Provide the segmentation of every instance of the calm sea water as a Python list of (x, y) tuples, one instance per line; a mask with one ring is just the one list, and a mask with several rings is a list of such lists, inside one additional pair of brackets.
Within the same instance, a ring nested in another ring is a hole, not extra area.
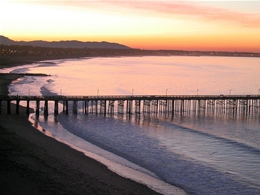
[[(115, 114), (114, 116), (84, 115), (81, 111), (76, 115), (71, 113), (67, 115), (60, 113), (56, 119), (51, 114), (46, 121), (41, 115), (38, 120), (41, 126), (46, 129), (54, 137), (88, 153), (87, 155), (94, 156), (102, 162), (109, 161), (110, 168), (121, 174), (126, 170), (121, 169), (121, 165), (128, 167), (152, 177), (180, 187), (190, 194), (260, 194), (260, 117), (246, 118), (223, 116), (201, 116), (193, 115), (175, 116), (174, 119), (161, 116), (144, 115), (128, 117)], [(98, 58), (45, 62), (26, 67), (18, 67), (13, 70), (7, 69), (3, 71), (42, 73), (50, 74), (50, 77), (27, 77), (14, 83), (10, 88), (10, 94), (17, 95), (47, 95), (51, 94), (64, 95), (166, 95), (201, 95), (258, 94), (260, 87), (260, 58), (206, 57), (123, 57), (121, 58)], [(160, 192), (170, 195), (170, 188), (164, 184), (160, 184), (166, 188)], [(79, 109), (83, 106), (79, 102)]]

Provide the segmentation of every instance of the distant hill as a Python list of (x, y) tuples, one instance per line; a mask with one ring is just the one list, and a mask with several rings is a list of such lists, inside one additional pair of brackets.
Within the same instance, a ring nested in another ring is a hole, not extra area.
[(60, 48), (81, 48), (100, 49), (132, 49), (124, 45), (116, 43), (111, 43), (103, 41), (104, 42), (84, 42), (73, 40), (64, 41), (60, 41), (56, 42), (56, 41), (51, 42), (39, 40), (35, 41), (27, 41), (29, 42), (21, 41), (14, 41), (10, 39), (7, 37), (0, 35), (0, 44), (7, 45), (17, 45), (24, 46), (26, 45), (38, 47)]

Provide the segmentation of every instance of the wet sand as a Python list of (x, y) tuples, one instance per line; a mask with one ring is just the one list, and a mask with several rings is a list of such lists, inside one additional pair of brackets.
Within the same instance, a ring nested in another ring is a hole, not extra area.
[[(147, 187), (119, 176), (111, 171), (105, 166), (98, 162), (73, 149), (68, 146), (57, 141), (52, 138), (46, 136), (42, 133), (34, 128), (28, 120), (27, 116), (25, 116), (25, 108), (20, 107), (20, 115), (15, 115), (15, 106), (12, 106), (12, 115), (6, 113), (6, 105), (4, 101), (2, 103), (2, 112), (0, 116), (0, 178), (1, 194), (103, 194), (158, 194)], [(7, 94), (7, 85), (14, 79), (20, 77), (15, 75), (10, 76), (6, 75), (0, 75), (0, 95)]]

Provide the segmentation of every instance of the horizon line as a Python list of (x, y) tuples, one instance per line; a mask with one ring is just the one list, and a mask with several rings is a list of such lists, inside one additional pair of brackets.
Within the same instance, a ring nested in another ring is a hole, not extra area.
[[(128, 47), (128, 49), (138, 50), (151, 51), (177, 51), (196, 52), (214, 52), (233, 53), (249, 53), (260, 54), (260, 51), (248, 51), (244, 50), (240, 51), (234, 50), (233, 51), (229, 50), (221, 50), (203, 49), (176, 49), (169, 49), (165, 48), (153, 49), (137, 48), (131, 47), (125, 44), (117, 42), (112, 42), (104, 40), (102, 41), (84, 41), (76, 39), (60, 39), (59, 41), (57, 40), (47, 40), (41, 39), (35, 40), (32, 39), (28, 41), (20, 40), (15, 39), (17, 40), (12, 39), (7, 36), (3, 35), (0, 34), (0, 36), (2, 36), (12, 41), (17, 42), (35, 42), (40, 41), (49, 43), (66, 42), (72, 42), (74, 41), (84, 43), (103, 43), (101, 42), (107, 43), (118, 44), (123, 46)], [(83, 49), (81, 48), (74, 48), (77, 49)], [(0, 43), (0, 45), (5, 45), (1, 43)], [(37, 46), (31, 46), (34, 47), (39, 47)], [(39, 46), (42, 47), (46, 47), (44, 46)], [(60, 47), (56, 47), (54, 48), (58, 48)], [(48, 48), (47, 46), (46, 48)]]

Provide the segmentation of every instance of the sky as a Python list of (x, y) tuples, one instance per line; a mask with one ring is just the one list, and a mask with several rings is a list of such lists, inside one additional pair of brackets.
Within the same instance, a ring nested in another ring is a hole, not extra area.
[(69, 40), (92, 41), (103, 41), (114, 42), (126, 45), (133, 48), (146, 49), (198, 50), (209, 51), (237, 51), (260, 52), (260, 0), (250, 1), (236, 1), (232, 0), (226, 1), (201, 1), (189, 0), (185, 1), (165, 0), (85, 0), (78, 1), (74, 0), (69, 1), (61, 0), (57, 1), (53, 0), (0, 0), (0, 34), (8, 37), (13, 40), (19, 41), (23, 40), (27, 41), (38, 40), (52, 41)]

